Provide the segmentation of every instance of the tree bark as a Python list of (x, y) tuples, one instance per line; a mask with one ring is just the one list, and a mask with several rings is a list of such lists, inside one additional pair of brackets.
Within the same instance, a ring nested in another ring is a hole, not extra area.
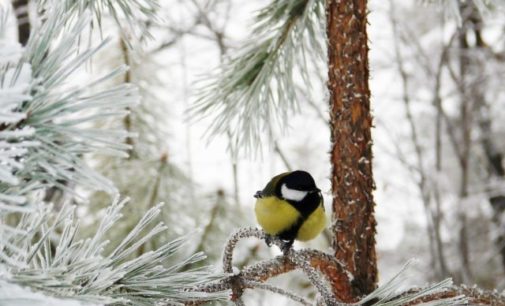
[(330, 110), (332, 182), (333, 201), (332, 205), (333, 211), (332, 216), (334, 237), (332, 243), (336, 259), (344, 264), (352, 277), (352, 295), (356, 297), (369, 293), (377, 287), (377, 265), (375, 245), (376, 222), (374, 216), (374, 202), (372, 193), (375, 187), (372, 170), (372, 143), (371, 136), (372, 118), (370, 112), (370, 101), (367, 35), (366, 29), (367, 21), (367, 0), (353, 0), (347, 1), (329, 0), (327, 8), (327, 24), (329, 77), (328, 86), (330, 94), (329, 106)]

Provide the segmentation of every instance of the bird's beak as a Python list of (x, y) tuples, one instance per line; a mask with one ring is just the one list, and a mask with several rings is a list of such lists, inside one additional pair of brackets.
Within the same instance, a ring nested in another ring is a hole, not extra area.
[(262, 192), (261, 191), (257, 191), (254, 195), (255, 198), (261, 198), (262, 196)]

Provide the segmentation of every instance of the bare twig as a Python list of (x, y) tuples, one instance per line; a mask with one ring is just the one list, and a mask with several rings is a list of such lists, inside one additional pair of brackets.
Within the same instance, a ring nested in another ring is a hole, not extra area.
[[(399, 29), (398, 22), (395, 15), (395, 4), (390, 0), (390, 18), (392, 26), (393, 36), (393, 43), (397, 68), (401, 80), (402, 88), (402, 99), (405, 109), (405, 116), (410, 127), (411, 139), (415, 154), (418, 172), (418, 179), (415, 175), (414, 179), (420, 194), (424, 209), (428, 225), (426, 229), (429, 243), (431, 262), (435, 267), (439, 267), (436, 260), (436, 252), (433, 221), (431, 210), (431, 195), (430, 188), (428, 188), (426, 170), (424, 164), (424, 154), (419, 139), (414, 118), (411, 107), (411, 100), (409, 92), (410, 78), (405, 68), (403, 55), (400, 49), (399, 34)], [(438, 274), (442, 274), (440, 270), (436, 269)]]
[[(456, 36), (453, 35), (442, 51), (435, 75), (434, 94), (432, 103), (436, 109), (435, 143), (435, 166), (437, 177), (442, 171), (442, 123), (445, 114), (446, 124), (450, 124), (443, 108), (441, 95), (442, 77), (442, 71), (447, 64), (448, 56), (448, 51), (451, 46), (453, 41)], [(451, 274), (445, 261), (444, 247), (442, 242), (441, 233), (441, 225), (443, 218), (441, 207), (441, 197), (440, 188), (438, 182), (432, 182), (434, 191), (435, 209), (433, 213), (433, 223), (438, 260), (441, 266), (441, 277), (446, 277)], [(460, 153), (456, 152), (456, 156)], [(459, 149), (455, 147), (456, 150)]]

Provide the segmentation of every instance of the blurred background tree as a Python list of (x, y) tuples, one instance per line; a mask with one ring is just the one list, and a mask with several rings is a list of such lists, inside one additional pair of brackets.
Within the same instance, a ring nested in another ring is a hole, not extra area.
[[(403, 116), (398, 111), (388, 117), (381, 118), (378, 104), (378, 130), (382, 126), (387, 130), (389, 151), (393, 160), (397, 159), (409, 175), (423, 208), (426, 219), (427, 243), (424, 251), (434, 269), (428, 279), (437, 279), (451, 275), (459, 283), (475, 283), (485, 288), (503, 288), (503, 223), (501, 201), (503, 197), (502, 153), (500, 116), (504, 115), (501, 110), (501, 87), (497, 78), (502, 72), (503, 66), (501, 60), (503, 32), (499, 29), (500, 17), (504, 9), (497, 3), (486, 5), (479, 1), (459, 2), (451, 8), (457, 19), (447, 18), (447, 10), (438, 10), (432, 6), (422, 7), (390, 1), (380, 7), (388, 16), (394, 49), (384, 51), (379, 61), (386, 77), (401, 85), (383, 89), (384, 93), (392, 100), (403, 104)], [(404, 123), (402, 129), (393, 128), (393, 118)]]

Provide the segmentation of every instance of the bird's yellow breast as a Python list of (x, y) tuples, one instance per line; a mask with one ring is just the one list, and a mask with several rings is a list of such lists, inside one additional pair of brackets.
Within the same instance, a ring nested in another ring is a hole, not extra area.
[(290, 228), (297, 221), (301, 214), (291, 205), (287, 202), (276, 197), (271, 196), (258, 199), (255, 206), (255, 212), (257, 220), (260, 225), (264, 230), (266, 232), (271, 235), (276, 235)]
[[(259, 198), (256, 203), (255, 208), (256, 217), (258, 222), (265, 232), (271, 235), (276, 235), (291, 228), (298, 220), (301, 216), (297, 209), (289, 203), (274, 196)], [(302, 224), (297, 234), (296, 239), (302, 241), (307, 241), (316, 237), (326, 227), (326, 217), (324, 209), (322, 205), (319, 205), (316, 210), (313, 211)]]
[(326, 226), (326, 215), (322, 205), (319, 205), (315, 211), (311, 213), (305, 222), (303, 223), (298, 232), (296, 239), (302, 241), (307, 241), (313, 239), (323, 231)]

